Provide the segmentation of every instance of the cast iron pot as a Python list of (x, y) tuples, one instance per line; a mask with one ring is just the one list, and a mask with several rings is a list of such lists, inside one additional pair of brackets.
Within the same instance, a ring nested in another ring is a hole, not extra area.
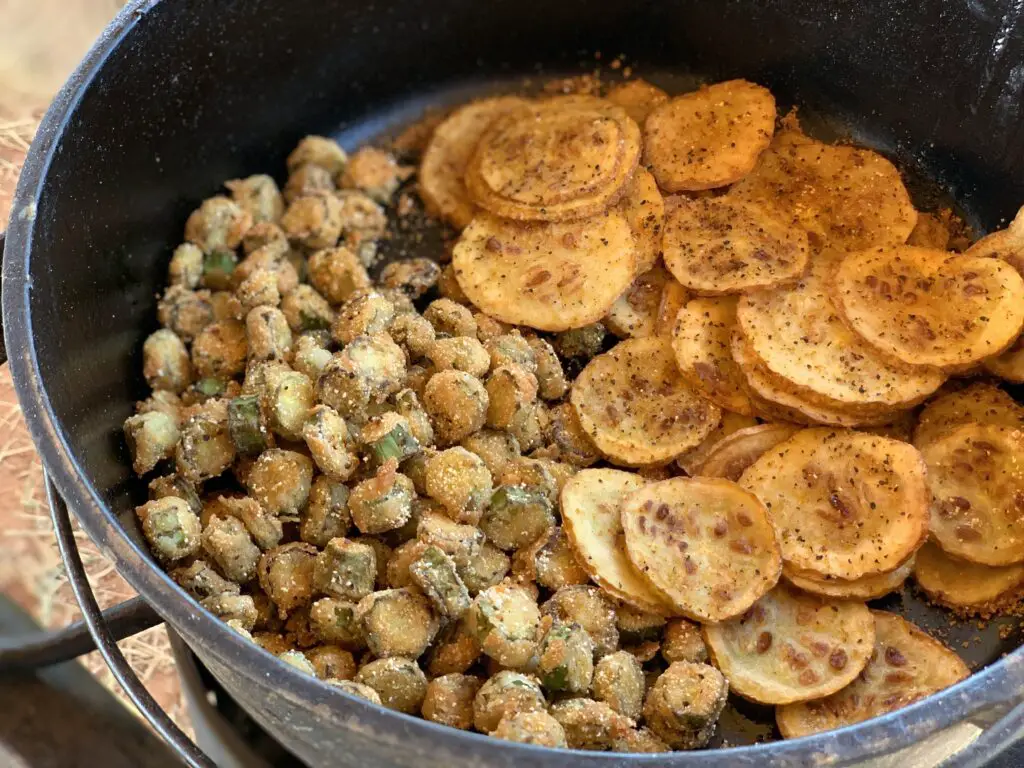
[(283, 167), (284, 156), (301, 136), (314, 132), (337, 135), (348, 148), (418, 116), (423, 108), (561, 73), (593, 68), (598, 50), (606, 61), (621, 52), (643, 76), (665, 83), (745, 77), (770, 86), (782, 104), (798, 104), (828, 118), (823, 125), (884, 150), (918, 174), (941, 183), (981, 231), (998, 227), (1024, 200), (1024, 139), (1020, 111), (1024, 74), (1020, 0), (877, 0), (871, 3), (813, 0), (636, 0), (629, 2), (522, 0), (153, 0), (128, 4), (52, 104), (33, 145), (17, 192), (3, 259), (3, 316), (9, 361), (29, 428), (59, 493), (119, 571), (262, 726), (310, 765), (395, 766), (604, 766), (634, 764), (682, 766), (851, 765), (899, 750), (904, 765), (932, 764), (950, 729), (974, 744), (956, 759), (974, 765), (1013, 738), (1024, 718), (1018, 706), (1024, 677), (1018, 636), (988, 651), (988, 666), (961, 684), (881, 719), (811, 738), (731, 749), (634, 757), (540, 749), (451, 730), (352, 698), (295, 671), (235, 634), (191, 601), (152, 561), (136, 530), (132, 507), (144, 498), (144, 485), (130, 474), (120, 426), (146, 391), (140, 372), (142, 339), (155, 328), (155, 298), (187, 214), (226, 179)]

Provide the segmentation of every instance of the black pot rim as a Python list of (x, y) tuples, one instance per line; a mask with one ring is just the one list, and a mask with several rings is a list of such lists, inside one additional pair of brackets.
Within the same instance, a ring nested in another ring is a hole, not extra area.
[[(346, 694), (300, 672), (240, 636), (190, 599), (124, 531), (111, 510), (105, 505), (66, 444), (41, 379), (32, 328), (30, 267), (35, 212), (51, 161), (73, 112), (108, 57), (131, 32), (134, 25), (163, 0), (132, 0), (109, 25), (56, 96), (41, 123), (24, 165), (13, 202), (2, 266), (2, 304), (4, 333), (11, 372), (30, 435), (55, 485), (87, 534), (126, 579), (171, 626), (187, 626), (204, 636), (204, 650), (227, 666), (253, 669), (288, 698), (355, 713), (368, 725), (385, 731), (401, 717), (406, 728), (422, 729), (422, 735), (443, 742), (466, 740), (526, 764), (559, 763), (578, 765), (621, 764), (624, 756), (605, 753), (584, 753), (517, 744), (449, 728), (383, 708)], [(835, 731), (794, 740), (725, 749), (629, 756), (630, 763), (662, 766), (763, 765), (767, 761), (781, 765), (843, 765), (906, 748), (983, 710), (998, 707), (1004, 712), (1019, 701), (1024, 684), (1024, 646), (958, 684), (913, 705), (881, 717)], [(1000, 729), (1017, 731), (1024, 722), (1024, 708), (1019, 708), (1000, 723)]]

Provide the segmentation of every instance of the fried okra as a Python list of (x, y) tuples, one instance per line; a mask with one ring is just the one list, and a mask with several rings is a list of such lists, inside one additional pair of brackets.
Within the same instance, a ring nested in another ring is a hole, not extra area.
[(172, 330), (165, 328), (154, 332), (145, 341), (143, 347), (143, 374), (149, 386), (155, 390), (165, 390), (179, 394), (191, 384), (194, 378), (189, 353), (181, 337)]
[(379, 658), (398, 656), (414, 659), (422, 655), (437, 633), (439, 626), (430, 602), (423, 594), (406, 589), (392, 589), (372, 593), (360, 601), (357, 607), (357, 616), (370, 651)]
[(170, 496), (164, 498), (148, 502), (136, 508), (136, 514), (141, 524), (142, 532), (154, 553), (162, 562), (175, 562), (195, 554), (199, 549), (201, 541), (201, 531), (199, 518), (184, 500)]
[(357, 664), (351, 652), (337, 646), (323, 645), (312, 648), (304, 653), (314, 668), (316, 676), (323, 680), (350, 680), (355, 676), (357, 669)]
[(348, 510), (349, 488), (325, 475), (320, 475), (313, 481), (306, 507), (300, 515), (299, 535), (302, 541), (321, 548), (325, 547), (332, 539), (346, 535), (351, 525), (351, 516)]
[(511, 714), (546, 710), (546, 703), (543, 692), (538, 682), (534, 677), (509, 670), (503, 670), (490, 677), (480, 688), (473, 701), (474, 726), (478, 731), (489, 733), (495, 730), (503, 718)]
[(260, 586), (278, 608), (279, 617), (284, 618), (293, 610), (310, 604), (314, 596), (314, 567), (317, 554), (316, 548), (304, 543), (294, 542), (273, 549), (263, 554), (259, 561), (257, 570)]
[(617, 650), (619, 645), (619, 635), (616, 623), (616, 614), (614, 606), (601, 590), (594, 586), (566, 586), (556, 592), (543, 606), (543, 613), (563, 622), (578, 624), (588, 633), (594, 642), (595, 654), (598, 659)]
[(313, 583), (319, 593), (337, 598), (357, 601), (374, 591), (376, 576), (376, 560), (374, 550), (367, 545), (339, 537), (331, 540), (320, 553), (316, 555), (313, 572)]
[(670, 663), (682, 661), (694, 663), (705, 663), (708, 659), (708, 650), (701, 633), (699, 625), (686, 619), (680, 618), (674, 618), (669, 621), (665, 628), (662, 640), (661, 655)]
[(634, 726), (634, 722), (629, 718), (615, 711), (605, 703), (586, 698), (575, 698), (557, 702), (550, 707), (549, 713), (563, 727), (568, 748), (597, 751), (606, 751), (611, 749), (616, 740), (620, 738)]
[(563, 748), (567, 747), (565, 732), (560, 723), (544, 710), (524, 712), (513, 712), (502, 718), (491, 735), (497, 738), (515, 742), (557, 748)]
[(355, 651), (366, 647), (365, 636), (360, 622), (357, 616), (357, 605), (352, 602), (334, 598), (321, 598), (310, 605), (309, 618), (311, 630), (320, 642), (329, 645), (336, 645), (343, 648)]
[(473, 726), (474, 713), (473, 706), (475, 698), (483, 682), (478, 676), (454, 673), (436, 677), (428, 683), (420, 714), (427, 720), (463, 730), (470, 730)]
[(420, 711), (427, 693), (428, 680), (416, 662), (408, 658), (396, 656), (372, 661), (362, 666), (357, 673), (354, 680), (375, 690), (384, 706), (408, 714), (415, 714)]
[(133, 458), (133, 468), (136, 474), (143, 475), (155, 468), (159, 462), (172, 457), (180, 436), (178, 425), (175, 419), (164, 412), (153, 411), (129, 417), (124, 424), (124, 434)]
[(618, 651), (601, 658), (594, 669), (593, 680), (593, 695), (596, 700), (603, 702), (620, 714), (635, 720), (641, 716), (644, 699), (646, 681), (642, 666), (635, 656), (627, 651)]
[(521, 587), (509, 584), (500, 584), (480, 592), (474, 600), (468, 616), (468, 624), (475, 633), (484, 653), (505, 667), (521, 668), (526, 666), (536, 652), (540, 631), (540, 612), (534, 598)]
[(425, 482), (428, 495), (441, 504), (452, 519), (462, 523), (477, 524), (492, 495), (492, 477), (482, 459), (462, 447), (454, 447), (434, 454), (427, 460)]
[(435, 373), (427, 382), (423, 395), (423, 404), (431, 419), (438, 442), (445, 445), (457, 443), (483, 427), (488, 409), (488, 394), (480, 380), (462, 371), (448, 370)]
[(593, 663), (594, 647), (592, 639), (579, 625), (556, 623), (547, 632), (539, 645), (538, 652), (537, 673), (541, 680), (543, 686), (548, 692), (583, 693), (589, 691), (595, 668)]
[(680, 661), (672, 663), (664, 673), (658, 677), (648, 693), (642, 709), (648, 727), (667, 744), (674, 749), (695, 749), (705, 746), (713, 734), (720, 714), (725, 705), (729, 687), (722, 673), (710, 665)]

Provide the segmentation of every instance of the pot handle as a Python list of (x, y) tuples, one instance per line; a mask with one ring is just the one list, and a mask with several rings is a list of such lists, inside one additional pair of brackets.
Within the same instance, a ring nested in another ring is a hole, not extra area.
[[(105, 620), (106, 614), (100, 610), (88, 580), (77, 546), (67, 505), (47, 475), (46, 493), (59, 551), (74, 595), (82, 611), (84, 625), (115, 679), (150, 725), (190, 768), (217, 768), (216, 764), (188, 737), (179, 728), (154, 699), (136, 675), (116, 645), (118, 637)], [(147, 605), (152, 621), (147, 627), (159, 623), (160, 619)], [(129, 601), (107, 612), (116, 612), (119, 608), (132, 613), (127, 607), (135, 601)], [(144, 616), (141, 608), (133, 608)], [(126, 632), (122, 637), (134, 633)]]

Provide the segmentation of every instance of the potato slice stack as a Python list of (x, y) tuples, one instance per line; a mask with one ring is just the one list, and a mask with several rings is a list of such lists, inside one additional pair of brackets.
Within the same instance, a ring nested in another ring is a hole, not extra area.
[(559, 430), (572, 414), (573, 438), (589, 459), (564, 485), (559, 498), (562, 529), (579, 565), (604, 592), (632, 610), (700, 622), (710, 657), (738, 696), (776, 707), (780, 731), (789, 738), (851, 723), (901, 707), (962, 679), (968, 672), (956, 655), (909, 622), (865, 604), (902, 588), (910, 576), (934, 602), (965, 614), (986, 614), (1015, 604), (1024, 591), (1024, 409), (994, 383), (959, 384), (957, 376), (982, 372), (1024, 383), (1024, 211), (1009, 226), (969, 247), (948, 214), (917, 213), (896, 166), (873, 150), (818, 141), (804, 134), (793, 115), (777, 121), (774, 97), (762, 86), (736, 79), (673, 97), (643, 80), (616, 85), (603, 97), (492, 98), (463, 107), (441, 124), (424, 160), (420, 182), (428, 207), (462, 232), (453, 252), (454, 274), (467, 301), (495, 320), (549, 334), (574, 333), (600, 322), (616, 338), (590, 350), (559, 414)]

